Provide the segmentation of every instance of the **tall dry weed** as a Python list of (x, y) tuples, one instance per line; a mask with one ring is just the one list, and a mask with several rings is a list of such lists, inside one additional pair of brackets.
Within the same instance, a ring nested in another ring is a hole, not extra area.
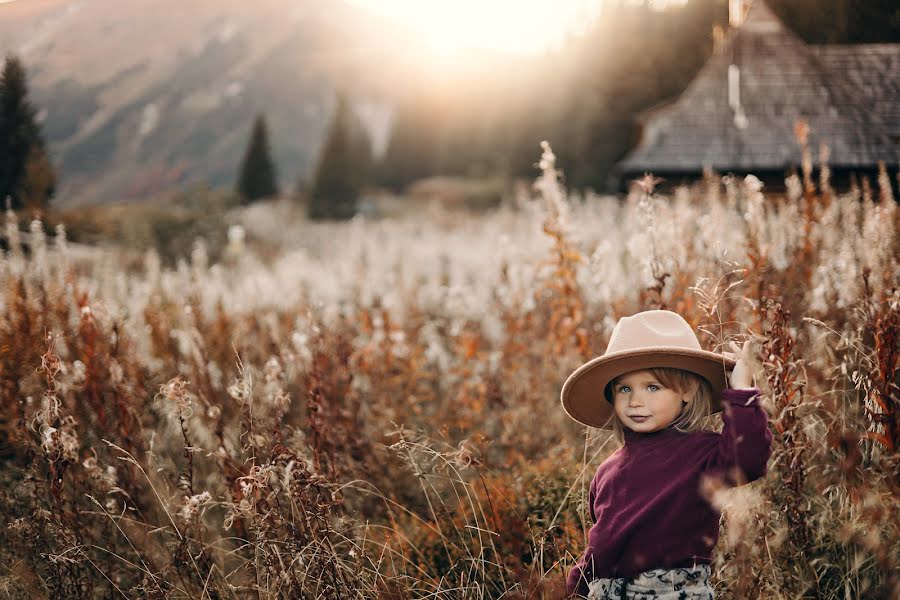
[(79, 255), (61, 227), (54, 239), (30, 223), (27, 249), (16, 214), (6, 212), (7, 251), (0, 262), (0, 586), (10, 598), (262, 598), (560, 598), (565, 574), (584, 545), (587, 528), (586, 483), (614, 443), (604, 432), (580, 428), (563, 414), (557, 399), (565, 373), (603, 351), (618, 317), (649, 308), (676, 309), (696, 328), (704, 348), (721, 352), (730, 341), (753, 341), (755, 376), (776, 434), (768, 477), (742, 488), (709, 490), (724, 513), (713, 564), (717, 598), (893, 598), (898, 597), (897, 446), (900, 297), (898, 214), (887, 174), (844, 191), (831, 188), (824, 149), (817, 182), (809, 153), (784, 194), (770, 194), (757, 179), (707, 177), (699, 186), (663, 195), (649, 177), (625, 199), (568, 196), (549, 146), (545, 146), (537, 188), (489, 216), (311, 225), (238, 209), (226, 254), (213, 263), (202, 240), (170, 269), (153, 249), (137, 262), (112, 250)]

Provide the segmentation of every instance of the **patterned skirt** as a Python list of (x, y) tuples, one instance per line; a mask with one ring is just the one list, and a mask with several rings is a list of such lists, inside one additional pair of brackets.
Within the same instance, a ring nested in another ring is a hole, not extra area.
[(714, 600), (713, 590), (709, 581), (710, 567), (707, 563), (691, 567), (668, 569), (661, 568), (643, 572), (633, 578), (602, 578), (591, 581), (587, 598), (591, 600)]

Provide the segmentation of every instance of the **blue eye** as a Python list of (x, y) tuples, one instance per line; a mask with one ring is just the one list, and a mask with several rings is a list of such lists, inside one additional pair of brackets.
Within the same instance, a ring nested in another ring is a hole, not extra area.
[[(629, 386), (625, 385), (624, 385), (617, 387), (617, 391), (624, 391), (629, 389)], [(660, 387), (655, 384), (648, 384), (647, 388), (653, 388), (660, 389)]]

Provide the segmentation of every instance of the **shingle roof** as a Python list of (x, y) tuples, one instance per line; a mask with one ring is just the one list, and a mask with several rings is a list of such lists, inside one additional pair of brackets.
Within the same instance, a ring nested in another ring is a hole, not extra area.
[(887, 128), (887, 133), (896, 139), (900, 136), (900, 44), (863, 44), (861, 45), (835, 45), (809, 46), (809, 50), (813, 52), (827, 71), (840, 78), (854, 90), (857, 96), (862, 98), (871, 112), (875, 114)]
[[(700, 172), (706, 165), (720, 171), (782, 170), (799, 163), (801, 154), (794, 135), (795, 122), (803, 117), (810, 126), (809, 145), (814, 152), (824, 142), (831, 150), (829, 164), (834, 168), (870, 168), (880, 160), (896, 165), (900, 155), (900, 44), (809, 46), (787, 29), (761, 0), (755, 0), (742, 26), (728, 32), (722, 53), (712, 56), (678, 99), (646, 113), (641, 143), (618, 165), (621, 172)], [(730, 63), (740, 67), (740, 99), (748, 121), (746, 129), (737, 128), (728, 96), (728, 70)]]

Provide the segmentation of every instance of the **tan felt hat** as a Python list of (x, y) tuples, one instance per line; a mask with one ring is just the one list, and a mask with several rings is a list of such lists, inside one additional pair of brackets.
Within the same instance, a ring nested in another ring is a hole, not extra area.
[(658, 367), (671, 367), (683, 369), (704, 377), (712, 386), (712, 413), (721, 411), (721, 391), (728, 387), (726, 373), (734, 368), (736, 360), (731, 357), (702, 349), (695, 333), (689, 324), (677, 313), (665, 310), (648, 310), (619, 320), (614, 329), (606, 351), (603, 355), (592, 359), (575, 370), (567, 379), (561, 391), (562, 405), (570, 417), (583, 424), (599, 428), (609, 428), (608, 421), (613, 412), (612, 400), (605, 395), (605, 388), (615, 377), (632, 371)]

